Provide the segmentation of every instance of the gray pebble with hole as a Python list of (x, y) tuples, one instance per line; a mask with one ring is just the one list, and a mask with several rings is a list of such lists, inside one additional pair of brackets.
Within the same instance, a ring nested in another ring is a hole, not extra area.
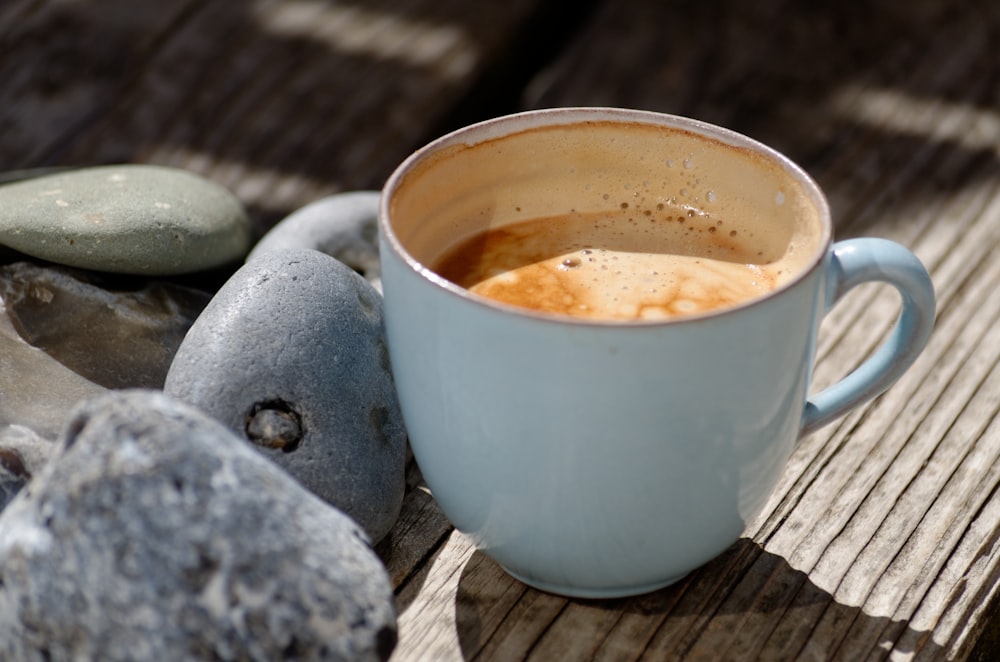
[(243, 436), (254, 448), (286, 469), (311, 491), (356, 519), (376, 542), (386, 535), (399, 515), (405, 484), (406, 436), (392, 378), (382, 324), (382, 296), (358, 274), (338, 260), (312, 249), (291, 249), (265, 253), (247, 263), (225, 283), (192, 326), (177, 351), (166, 378), (164, 391), (197, 406)]

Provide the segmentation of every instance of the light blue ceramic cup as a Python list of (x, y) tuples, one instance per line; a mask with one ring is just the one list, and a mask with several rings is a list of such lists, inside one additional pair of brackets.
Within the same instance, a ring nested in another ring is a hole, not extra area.
[[(396, 384), (414, 455), (435, 498), (454, 525), (514, 576), (535, 587), (569, 596), (606, 597), (644, 593), (674, 582), (733, 544), (767, 501), (798, 439), (886, 390), (915, 360), (932, 331), (935, 306), (933, 287), (925, 269), (909, 250), (883, 239), (855, 239), (833, 244), (829, 208), (819, 188), (801, 169), (768, 147), (733, 132), (684, 118), (630, 110), (588, 108), (538, 111), (500, 118), (453, 132), (411, 155), (386, 182), (380, 206), (381, 255), (387, 337)], [(645, 197), (708, 205), (721, 217), (736, 217), (765, 234), (776, 223), (804, 258), (795, 278), (770, 294), (734, 307), (671, 322), (590, 322), (526, 311), (483, 299), (443, 279), (428, 268), (443, 251), (471, 232), (522, 219), (612, 206), (640, 188)], [(818, 328), (825, 313), (852, 287), (869, 280), (889, 283), (901, 293), (902, 312), (889, 338), (871, 358), (837, 384), (811, 397), (808, 391)]]

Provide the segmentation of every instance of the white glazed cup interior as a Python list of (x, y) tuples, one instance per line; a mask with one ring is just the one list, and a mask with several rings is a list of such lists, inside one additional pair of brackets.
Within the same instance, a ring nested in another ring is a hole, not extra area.
[(756, 248), (767, 260), (795, 253), (792, 272), (800, 276), (820, 262), (832, 238), (828, 207), (818, 186), (798, 166), (774, 150), (732, 131), (684, 118), (642, 111), (585, 108), (536, 111), (495, 119), (454, 132), (426, 146), (403, 163), (387, 182), (380, 216), (381, 230), (389, 247), (426, 278), (459, 295), (521, 314), (541, 314), (481, 298), (433, 273), (433, 265), (452, 248), (476, 233), (521, 221), (575, 212), (617, 211), (627, 205), (639, 215), (690, 209), (704, 211), (726, 222), (725, 231), (753, 238)]

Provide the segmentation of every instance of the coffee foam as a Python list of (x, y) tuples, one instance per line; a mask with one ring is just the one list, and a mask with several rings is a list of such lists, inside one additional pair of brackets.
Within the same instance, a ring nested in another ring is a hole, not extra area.
[(794, 272), (782, 256), (770, 255), (756, 245), (752, 237), (741, 237), (738, 231), (729, 229), (724, 221), (687, 211), (662, 208), (657, 213), (622, 210), (606, 214), (573, 214), (516, 223), (482, 233), (454, 248), (435, 265), (435, 272), (481, 296), (515, 306), (581, 318), (622, 321), (665, 319), (700, 314), (760, 297), (786, 282)]
[[(714, 223), (717, 239), (731, 236), (753, 241), (753, 250), (762, 254), (744, 264), (766, 265), (782, 259), (785, 275), (792, 278), (817, 260), (825, 237), (818, 204), (810, 190), (767, 155), (746, 146), (731, 144), (677, 127), (622, 121), (592, 121), (541, 126), (471, 144), (455, 141), (438, 149), (410, 167), (402, 176), (389, 202), (391, 230), (413, 260), (432, 269), (453, 248), (484, 231), (512, 227), (523, 221), (571, 215), (630, 214), (640, 221), (649, 218), (685, 218), (689, 228), (703, 222), (705, 234)], [(676, 241), (671, 253), (685, 255), (684, 243)]]

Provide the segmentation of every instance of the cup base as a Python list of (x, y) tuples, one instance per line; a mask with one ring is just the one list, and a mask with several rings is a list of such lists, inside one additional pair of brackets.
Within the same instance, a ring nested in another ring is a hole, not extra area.
[(674, 576), (664, 580), (645, 584), (629, 586), (595, 587), (585, 587), (552, 583), (537, 580), (520, 574), (502, 565), (504, 571), (519, 581), (533, 588), (549, 593), (571, 598), (594, 599), (604, 599), (630, 597), (649, 593), (669, 586), (683, 579), (688, 573)]

